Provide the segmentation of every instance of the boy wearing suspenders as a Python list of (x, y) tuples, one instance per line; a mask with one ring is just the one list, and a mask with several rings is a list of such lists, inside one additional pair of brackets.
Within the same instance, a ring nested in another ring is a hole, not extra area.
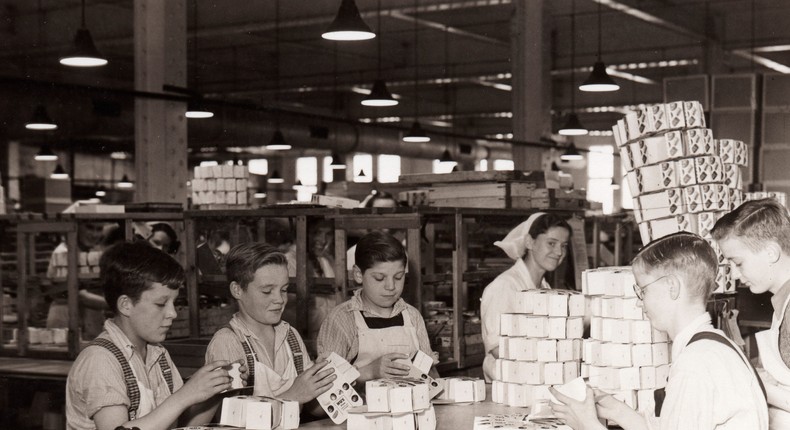
[(704, 239), (692, 233), (680, 232), (660, 238), (648, 244), (637, 254), (632, 263), (636, 283), (634, 289), (647, 317), (655, 329), (667, 332), (672, 341), (672, 363), (663, 401), (657, 392), (655, 413), (642, 415), (611, 396), (588, 388), (584, 402), (577, 401), (561, 394), (552, 388), (552, 392), (562, 404), (552, 404), (552, 409), (574, 429), (603, 429), (598, 416), (615, 422), (626, 430), (634, 429), (759, 430), (768, 429), (768, 413), (764, 388), (754, 369), (746, 358), (721, 331), (713, 328), (706, 304), (713, 288), (718, 267), (715, 251)]
[[(271, 245), (255, 242), (248, 242), (235, 245), (225, 257), (226, 273), (231, 294), (238, 302), (239, 310), (226, 326), (216, 332), (207, 348), (206, 363), (215, 360), (236, 361), (243, 360), (249, 370), (247, 376), (247, 386), (253, 386), (255, 395), (298, 401), (303, 406), (330, 388), (336, 376), (332, 367), (322, 369), (328, 362), (323, 359), (312, 361), (298, 332), (281, 318), (287, 302), (287, 291), (289, 283), (286, 257)], [(207, 403), (204, 416), (213, 416), (220, 403), (219, 398)], [(309, 412), (316, 414), (323, 413), (317, 402), (312, 402)]]
[(230, 387), (230, 376), (222, 367), (230, 363), (222, 361), (210, 363), (197, 371), (185, 385), (165, 348), (161, 346), (176, 315), (174, 302), (185, 279), (183, 269), (172, 257), (144, 242), (118, 244), (105, 252), (100, 260), (101, 275), (105, 299), (113, 316), (105, 321), (103, 332), (79, 354), (68, 375), (66, 390), (67, 429), (93, 429), (112, 430), (119, 426), (152, 429), (168, 429), (173, 427), (181, 414), (191, 406), (201, 402)]

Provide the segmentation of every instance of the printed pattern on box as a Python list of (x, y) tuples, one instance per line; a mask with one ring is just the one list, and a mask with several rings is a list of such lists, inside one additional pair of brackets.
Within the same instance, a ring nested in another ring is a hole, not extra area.
[(358, 370), (344, 359), (335, 353), (331, 353), (327, 358), (328, 363), (327, 366), (333, 367), (337, 376), (329, 390), (317, 397), (318, 402), (325, 411), (331, 420), (336, 424), (340, 424), (346, 421), (348, 414), (348, 409), (353, 407), (362, 406), (363, 400), (351, 384), (360, 376)]
[(193, 205), (210, 207), (209, 205), (221, 207), (230, 206), (246, 206), (248, 202), (248, 188), (249, 174), (247, 166), (231, 165), (220, 165), (216, 166), (195, 166), (193, 172), (194, 177), (191, 182), (192, 192), (192, 201)]

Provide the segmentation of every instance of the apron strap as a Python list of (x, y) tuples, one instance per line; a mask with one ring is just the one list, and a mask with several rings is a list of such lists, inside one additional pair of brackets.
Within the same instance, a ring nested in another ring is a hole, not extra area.
[[(102, 347), (110, 351), (121, 365), (126, 386), (127, 394), (130, 400), (130, 405), (128, 408), (128, 419), (131, 421), (135, 419), (139, 406), (140, 398), (140, 394), (136, 379), (128, 361), (119, 348), (114, 343), (107, 339), (103, 338), (96, 338), (88, 345)], [(170, 383), (172, 385), (172, 375)], [(172, 393), (172, 386), (170, 385)]]
[(700, 340), (711, 340), (726, 345), (736, 353), (740, 357), (747, 367), (751, 370), (758, 382), (761, 390), (767, 401), (767, 394), (764, 385), (759, 376), (754, 368), (734, 346), (723, 336), (714, 332), (704, 331), (695, 334), (688, 343), (687, 345)]
[(287, 334), (287, 341), (293, 356), (294, 362), (298, 376), (304, 372), (304, 361), (303, 352), (295, 334), (293, 327), (290, 327)]

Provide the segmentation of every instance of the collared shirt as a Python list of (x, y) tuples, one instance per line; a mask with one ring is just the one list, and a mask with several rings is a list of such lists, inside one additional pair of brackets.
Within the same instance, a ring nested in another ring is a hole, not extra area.
[[(128, 396), (122, 368), (115, 356), (104, 347), (91, 347), (83, 350), (76, 359), (69, 373), (66, 388), (67, 429), (96, 429), (92, 417), (103, 408), (111, 406), (130, 406), (130, 400)], [(147, 344), (145, 363), (128, 338), (112, 319), (107, 319), (104, 324), (104, 330), (98, 337), (110, 340), (119, 348), (126, 358), (141, 385), (153, 391), (155, 406), (161, 405), (170, 393), (158, 362), (164, 354), (171, 368), (174, 393), (183, 385), (183, 381), (167, 350), (160, 345)]]
[(395, 316), (403, 312), (407, 313), (416, 329), (419, 349), (427, 354), (432, 355), (428, 333), (422, 316), (418, 310), (405, 302), (402, 298), (395, 302), (391, 315), (380, 315), (362, 301), (361, 290), (357, 290), (351, 299), (335, 307), (326, 318), (321, 327), (317, 340), (317, 347), (319, 355), (334, 352), (351, 363), (356, 359), (359, 351), (359, 343), (357, 327), (354, 318), (354, 312), (361, 311), (364, 316), (383, 317), (387, 318)]
[[(274, 326), (275, 333), (274, 348), (274, 362), (270, 362), (270, 355), (267, 351), (269, 347), (253, 332), (241, 318), (239, 313), (235, 313), (230, 322), (231, 330), (220, 330), (215, 333), (207, 348), (205, 359), (207, 363), (218, 360), (237, 361), (243, 359), (246, 366), (246, 358), (242, 344), (242, 336), (249, 336), (250, 343), (257, 357), (258, 361), (278, 374), (283, 376), (289, 369), (295, 376), (296, 370), (292, 353), (287, 340), (287, 335), (291, 327), (287, 322), (283, 321)], [(304, 370), (308, 369), (313, 366), (313, 362), (310, 358), (304, 343), (298, 332), (294, 330), (295, 335), (303, 354)], [(271, 397), (280, 393), (271, 393)], [(264, 376), (256, 374), (255, 378)]]
[(771, 302), (774, 310), (773, 319), (777, 321), (782, 318), (781, 314), (784, 310), (784, 318), (783, 322), (779, 328), (779, 350), (783, 362), (790, 368), (790, 305), (785, 309), (784, 307), (787, 300), (790, 296), (790, 281), (789, 279), (771, 299)]
[(650, 427), (663, 430), (674, 429), (761, 430), (768, 429), (768, 411), (764, 395), (751, 368), (745, 364), (742, 354), (737, 354), (730, 348), (715, 341), (701, 340), (688, 345), (689, 340), (698, 332), (710, 331), (722, 334), (720, 330), (714, 330), (709, 313), (702, 313), (672, 339), (672, 362), (664, 401), (658, 427), (652, 421)]

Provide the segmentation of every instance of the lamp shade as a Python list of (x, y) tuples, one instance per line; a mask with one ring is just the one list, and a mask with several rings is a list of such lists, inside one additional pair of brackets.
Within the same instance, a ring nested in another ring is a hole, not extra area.
[(412, 125), (408, 133), (403, 137), (403, 141), (408, 142), (418, 143), (423, 142), (429, 142), (430, 138), (425, 132), (422, 127), (419, 121), (415, 120)]
[(582, 160), (583, 156), (579, 152), (572, 141), (566, 149), (564, 153), (560, 156), (561, 160), (568, 161), (575, 161)]
[(25, 127), (31, 130), (53, 130), (57, 129), (57, 126), (51, 118), (50, 118), (44, 105), (37, 105), (31, 118), (30, 121), (26, 122)]
[(455, 163), (455, 161), (451, 155), (448, 149), (445, 149), (440, 158), (439, 161), (444, 163), (446, 162)]
[(270, 150), (276, 151), (287, 150), (291, 149), (291, 145), (286, 142), (282, 132), (278, 127), (275, 131), (269, 143), (265, 147), (265, 149)]
[(98, 197), (102, 197), (106, 196), (106, 191), (105, 187), (101, 186), (96, 190), (95, 195)]
[(332, 159), (330, 165), (333, 169), (341, 169), (346, 168), (346, 165), (343, 158), (337, 153), (332, 152)]
[(607, 73), (605, 64), (601, 61), (597, 61), (594, 65), (591, 74), (579, 88), (581, 91), (594, 92), (610, 92), (619, 90), (619, 86)]
[(62, 65), (74, 67), (92, 67), (103, 66), (107, 64), (108, 60), (103, 57), (95, 46), (89, 31), (87, 28), (83, 27), (77, 31), (71, 51), (66, 55), (62, 56), (59, 61)]
[(128, 177), (125, 173), (117, 184), (118, 189), (119, 188), (124, 188), (128, 189), (133, 187), (133, 183)]
[(185, 113), (185, 117), (193, 119), (199, 119), (210, 118), (214, 116), (214, 113), (206, 107), (204, 102), (200, 99), (193, 99), (188, 102), (187, 109)]
[(375, 80), (370, 94), (362, 100), (361, 104), (366, 106), (381, 107), (386, 107), (398, 105), (398, 102), (387, 89), (386, 84), (382, 79)]
[(65, 170), (61, 164), (58, 164), (52, 173), (51, 172), (50, 178), (55, 179), (68, 179), (69, 177), (68, 173)]
[(278, 170), (274, 170), (270, 176), (268, 177), (267, 182), (273, 184), (277, 184), (284, 183), (284, 178), (279, 174)]
[(58, 156), (53, 152), (49, 146), (45, 144), (40, 149), (34, 157), (35, 161), (54, 161), (58, 159)]
[(559, 130), (559, 134), (569, 136), (584, 135), (588, 134), (588, 130), (582, 125), (578, 117), (575, 113), (570, 113), (563, 127)]
[(376, 36), (365, 22), (361, 18), (360, 13), (354, 0), (342, 0), (337, 14), (334, 20), (322, 35), (324, 39), (339, 41), (348, 41), (369, 40)]

